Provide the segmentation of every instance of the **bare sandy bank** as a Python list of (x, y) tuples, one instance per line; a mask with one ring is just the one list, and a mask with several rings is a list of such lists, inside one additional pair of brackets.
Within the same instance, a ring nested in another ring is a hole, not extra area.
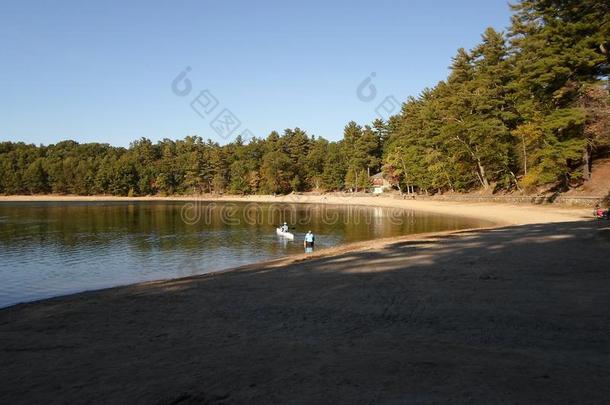
[(356, 205), (408, 209), (487, 220), (500, 225), (512, 225), (538, 223), (548, 223), (581, 220), (591, 218), (591, 210), (584, 208), (567, 208), (555, 206), (529, 205), (516, 205), (496, 203), (480, 203), (412, 200), (395, 198), (390, 196), (364, 196), (347, 194), (341, 195), (305, 195), (272, 196), (266, 195), (236, 196), (215, 196), (211, 195), (193, 196), (180, 196), (162, 197), (158, 196), (138, 197), (92, 196), (67, 196), (53, 195), (31, 196), (27, 195), (19, 196), (0, 196), (0, 201), (24, 202), (31, 201), (178, 201), (213, 201), (236, 202), (297, 203)]

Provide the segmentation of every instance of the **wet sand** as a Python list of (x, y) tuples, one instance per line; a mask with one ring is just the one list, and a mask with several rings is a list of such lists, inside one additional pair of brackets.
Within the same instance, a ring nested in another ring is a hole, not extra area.
[[(426, 204), (427, 208), (457, 212), (519, 225), (406, 237), (345, 246), (306, 257), (299, 256), (203, 276), (127, 286), (14, 306), (0, 311), (0, 403), (350, 403), (605, 403), (610, 396), (610, 277), (607, 253), (610, 247), (610, 222), (581, 219), (590, 211), (493, 205), (495, 213), (486, 212), (485, 204)], [(377, 205), (398, 202), (401, 206), (415, 202), (372, 197)]]

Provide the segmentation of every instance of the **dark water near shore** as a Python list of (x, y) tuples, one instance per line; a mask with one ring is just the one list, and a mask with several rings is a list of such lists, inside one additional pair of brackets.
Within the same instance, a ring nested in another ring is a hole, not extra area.
[[(316, 235), (316, 250), (352, 242), (415, 233), (460, 229), (488, 225), (483, 221), (401, 210), (345, 206), (327, 206), (307, 204), (200, 203), (188, 205), (183, 202), (0, 202), (0, 308), (17, 303), (82, 291), (152, 280), (181, 277), (199, 274), (303, 252), (303, 236), (310, 228)], [(293, 242), (275, 235), (275, 224), (288, 221), (296, 237)]]

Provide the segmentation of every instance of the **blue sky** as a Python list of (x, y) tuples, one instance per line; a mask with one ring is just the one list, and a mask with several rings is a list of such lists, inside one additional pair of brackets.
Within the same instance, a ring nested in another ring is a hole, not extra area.
[[(352, 119), (364, 125), (374, 119), (376, 106), (388, 95), (402, 101), (445, 78), (451, 58), (459, 47), (471, 48), (479, 41), (481, 33), (489, 26), (503, 30), (509, 23), (509, 7), (505, 0), (439, 1), (316, 1), (298, 2), (276, 1), (99, 1), (95, 2), (6, 0), (0, 4), (0, 141), (8, 140), (47, 144), (70, 138), (80, 142), (102, 142), (123, 146), (140, 137), (175, 139), (194, 134), (224, 143), (209, 125), (217, 113), (226, 108), (242, 123), (228, 139), (246, 129), (256, 136), (265, 136), (271, 131), (298, 126), (310, 133), (330, 139), (340, 139), (345, 124)], [(200, 117), (189, 104), (204, 90), (208, 90), (218, 102), (216, 109)], [(373, 71), (377, 97), (365, 103), (356, 96), (356, 89)], [(177, 96), (172, 90), (172, 81), (187, 66), (192, 69), (186, 76), (193, 88), (187, 96)]]

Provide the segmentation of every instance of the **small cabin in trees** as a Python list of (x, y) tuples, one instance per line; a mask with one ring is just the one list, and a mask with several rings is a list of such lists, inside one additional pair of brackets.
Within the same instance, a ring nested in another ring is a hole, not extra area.
[(379, 173), (372, 175), (370, 178), (372, 186), (372, 191), (374, 194), (378, 194), (382, 193), (386, 190), (387, 190), (391, 189), (391, 185), (389, 181), (385, 178), (383, 173), (379, 171)]

